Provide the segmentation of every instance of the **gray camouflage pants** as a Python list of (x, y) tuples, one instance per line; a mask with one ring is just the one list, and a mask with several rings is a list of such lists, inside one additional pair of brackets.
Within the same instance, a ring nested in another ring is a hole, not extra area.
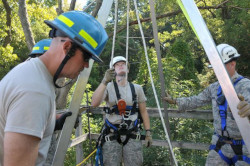
[(116, 140), (107, 142), (105, 142), (102, 148), (104, 166), (119, 166), (123, 158), (123, 161), (125, 166), (141, 166), (143, 163), (142, 144), (142, 143), (140, 140), (130, 139), (126, 145), (124, 146), (119, 144)]
[[(216, 151), (212, 150), (210, 150), (206, 161), (206, 166), (228, 166), (228, 165), (220, 156)], [(229, 144), (226, 144), (222, 146), (221, 150), (224, 155), (229, 158), (232, 158), (235, 154), (233, 150)], [(244, 161), (237, 161), (235, 164), (235, 166), (250, 166), (250, 164), (249, 164)], [(219, 138), (215, 135), (213, 135), (212, 140), (212, 144), (215, 145), (218, 139)], [(243, 155), (244, 155), (249, 157), (249, 153), (247, 153), (247, 151), (246, 146), (243, 146)]]

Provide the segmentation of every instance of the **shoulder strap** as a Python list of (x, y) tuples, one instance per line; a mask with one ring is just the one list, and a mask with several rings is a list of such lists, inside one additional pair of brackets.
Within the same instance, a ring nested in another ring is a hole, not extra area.
[(121, 99), (121, 95), (120, 97), (118, 86), (116, 82), (115, 81), (113, 82), (116, 94), (117, 98), (117, 100), (120, 100)]
[[(129, 83), (131, 89), (132, 95), (132, 100), (135, 104), (136, 102), (136, 100), (137, 96), (135, 90), (134, 84), (130, 82)], [(116, 94), (118, 100), (122, 98), (121, 97), (119, 91), (118, 86), (116, 82), (112, 82), (114, 83), (114, 86)]]
[(239, 76), (235, 82), (234, 81), (234, 86), (242, 79), (245, 77), (241, 76), (240, 77)]
[(137, 96), (135, 90), (134, 84), (130, 82), (129, 82), (132, 94), (132, 98), (133, 102), (136, 102), (136, 98)]
[[(240, 77), (239, 76), (233, 84), (235, 86), (240, 80), (244, 78), (245, 77), (241, 76)], [(217, 96), (220, 96), (222, 92), (222, 91), (220, 84), (217, 92)]]
[[(227, 100), (225, 99), (224, 103), (219, 104), (219, 112), (221, 119), (221, 123), (222, 135), (223, 137), (223, 131), (225, 131), (227, 126), (226, 124), (227, 112)], [(221, 86), (219, 86), (217, 93), (218, 98), (222, 96), (223, 96)], [(238, 77), (236, 81), (232, 84), (235, 86), (240, 80), (244, 78), (245, 77), (242, 76)]]

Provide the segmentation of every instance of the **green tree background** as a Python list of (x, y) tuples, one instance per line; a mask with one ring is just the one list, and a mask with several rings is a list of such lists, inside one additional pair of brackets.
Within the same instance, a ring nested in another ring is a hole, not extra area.
[[(187, 22), (176, 1), (172, 0), (155, 0), (156, 16), (163, 16), (157, 20), (158, 32), (161, 48), (161, 52), (164, 76), (167, 89), (173, 97), (177, 97), (193, 95), (198, 93), (212, 82), (216, 81), (213, 71), (207, 68), (208, 63), (208, 59), (202, 47)], [(249, 52), (249, 31), (250, 27), (249, 4), (249, 0), (243, 0), (239, 1), (235, 0), (228, 1), (218, 0), (198, 0), (196, 3), (213, 37), (216, 44), (227, 43), (235, 47), (241, 55), (237, 65), (239, 74), (250, 77), (249, 62), (250, 57)], [(11, 9), (11, 26), (7, 26), (6, 19), (7, 14), (2, 1), (0, 3), (0, 80), (15, 66), (28, 58), (29, 51), (25, 39), (24, 33), (22, 29), (18, 14), (18, 1), (14, 0), (7, 0)], [(135, 83), (142, 85), (147, 97), (147, 107), (156, 107), (156, 103), (154, 98), (147, 66), (146, 62), (138, 25), (135, 24), (130, 26), (129, 51), (129, 61), (131, 65), (129, 76), (129, 80)], [(171, 140), (182, 141), (209, 143), (213, 132), (213, 129), (211, 121), (188, 119), (170, 118)], [(49, 27), (45, 25), (44, 20), (53, 20), (57, 15), (56, 10), (58, 1), (52, 0), (47, 1), (39, 0), (27, 0), (26, 3), (30, 23), (36, 43), (40, 40), (48, 37)], [(97, 87), (101, 81), (105, 72), (109, 67), (109, 62), (111, 57), (112, 39), (114, 24), (114, 4), (107, 22), (106, 30), (110, 38), (101, 56), (104, 62), (101, 64), (94, 64), (89, 80), (88, 88), (90, 101), (93, 92)], [(151, 21), (146, 21), (142, 23), (153, 77), (157, 93), (160, 94), (160, 82), (159, 78), (157, 58), (154, 46), (152, 25)], [(118, 23), (117, 30), (124, 28), (117, 34), (115, 46), (115, 56), (125, 56), (126, 42), (126, 14), (126, 0), (119, 0)], [(187, 166), (198, 165), (204, 165), (208, 151), (190, 150), (174, 148), (174, 151), (179, 164)], [(163, 147), (153, 147), (149, 148), (144, 148), (144, 165), (170, 165), (169, 160), (169, 153), (167, 149)], [(154, 139), (165, 139), (164, 131), (160, 120), (156, 118), (151, 118), (151, 125)], [(147, 0), (138, 0), (138, 7), (141, 19), (150, 18), (150, 14), (149, 5)], [(92, 133), (99, 133), (102, 122), (102, 117), (97, 115), (90, 115), (90, 127)], [(65, 162), (66, 166), (75, 165), (75, 149), (71, 147), (68, 151)], [(88, 133), (87, 117), (84, 113), (82, 117), (83, 126), (82, 124), (83, 133)], [(87, 141), (83, 143), (84, 156), (86, 157), (90, 152), (90, 143)], [(135, 21), (136, 17), (132, 3), (131, 2), (130, 20)], [(7, 32), (11, 32), (11, 41), (5, 45), (5, 39), (9, 36)], [(70, 5), (64, 0), (63, 10), (66, 12)], [(74, 88), (74, 85), (68, 96), (68, 103), (70, 103)], [(85, 11), (89, 13), (94, 9), (95, 2)], [(82, 104), (86, 106), (86, 96), (84, 96)], [(92, 150), (95, 146), (95, 141), (91, 142)], [(76, 6), (76, 9), (82, 10), (83, 6)], [(88, 1), (86, 6), (92, 2)], [(72, 133), (72, 138), (76, 137)]]

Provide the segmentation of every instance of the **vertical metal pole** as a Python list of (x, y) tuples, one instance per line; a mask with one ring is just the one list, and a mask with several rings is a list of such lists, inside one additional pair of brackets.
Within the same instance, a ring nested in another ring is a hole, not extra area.
[[(149, 0), (151, 16), (152, 25), (153, 29), (154, 42), (157, 55), (158, 65), (158, 69), (161, 87), (161, 96), (164, 97), (165, 97), (165, 83), (162, 66), (161, 57), (160, 46), (158, 36), (158, 30), (157, 25), (155, 11), (154, 6), (154, 0)], [(165, 115), (164, 118), (168, 133), (169, 133), (169, 137), (171, 135), (170, 133), (170, 129), (168, 113), (167, 106), (166, 102), (163, 102), (163, 106)], [(172, 159), (173, 159), (172, 153), (169, 154), (171, 155), (170, 160), (171, 165), (173, 165), (174, 164)], [(170, 148), (169, 151), (170, 152)]]
[[(67, 151), (71, 136), (72, 132), (76, 119), (77, 118), (80, 106), (83, 96), (88, 80), (93, 64), (94, 61), (91, 59), (89, 62), (89, 68), (83, 70), (85, 71), (81, 72), (76, 83), (76, 85), (72, 99), (71, 103), (70, 104), (69, 109), (72, 113), (72, 115), (66, 119), (66, 120), (61, 133), (59, 137), (55, 154), (52, 165), (55, 166), (61, 166), (63, 165), (65, 156)], [(105, 27), (107, 18), (113, 2), (113, 0), (104, 0), (102, 6), (99, 11), (97, 20)]]

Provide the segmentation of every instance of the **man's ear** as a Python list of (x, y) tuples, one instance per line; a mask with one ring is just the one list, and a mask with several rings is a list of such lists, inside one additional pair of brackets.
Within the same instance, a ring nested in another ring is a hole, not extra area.
[(72, 45), (73, 44), (69, 41), (65, 41), (63, 45), (63, 49), (66, 55), (68, 53)]

